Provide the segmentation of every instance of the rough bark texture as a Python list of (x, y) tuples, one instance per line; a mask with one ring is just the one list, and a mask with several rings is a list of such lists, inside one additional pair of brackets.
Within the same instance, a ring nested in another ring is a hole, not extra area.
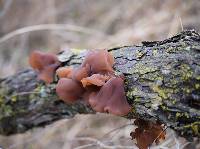
[[(144, 42), (139, 46), (128, 46), (109, 49), (115, 58), (116, 62), (114, 68), (117, 74), (123, 74), (125, 77), (125, 88), (128, 101), (132, 107), (132, 111), (125, 117), (130, 118), (139, 117), (144, 119), (153, 120), (157, 120), (157, 119), (173, 129), (181, 135), (189, 139), (196, 137), (200, 137), (200, 52), (200, 35), (194, 31), (184, 31), (179, 34), (167, 40), (154, 42)], [(46, 86), (43, 82), (36, 80), (36, 74), (33, 70), (29, 69), (7, 78), (0, 80), (0, 133), (5, 135), (23, 132), (31, 128), (39, 126), (43, 126), (57, 120), (64, 118), (70, 118), (79, 113), (95, 113), (91, 108), (80, 101), (72, 105), (68, 105), (59, 100), (58, 99), (55, 93), (55, 84), (56, 82)], [(80, 65), (87, 51), (87, 50), (78, 51), (77, 49), (60, 53), (58, 56), (63, 65)]]

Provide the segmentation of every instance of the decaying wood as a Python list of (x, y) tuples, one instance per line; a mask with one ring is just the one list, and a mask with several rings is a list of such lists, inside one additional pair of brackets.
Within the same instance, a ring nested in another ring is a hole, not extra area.
[[(132, 107), (132, 110), (126, 118), (133, 118), (138, 117), (150, 120), (158, 120), (172, 128), (181, 135), (189, 139), (196, 137), (200, 137), (200, 52), (200, 35), (194, 31), (184, 31), (179, 34), (169, 39), (153, 42), (144, 42), (139, 46), (128, 46), (109, 49), (115, 58), (116, 62), (114, 68), (117, 74), (123, 74), (125, 77), (125, 83), (126, 95), (129, 103)], [(7, 135), (23, 132), (31, 128), (39, 126), (44, 126), (57, 120), (64, 118), (70, 118), (79, 113), (87, 114), (88, 113), (95, 113), (91, 108), (80, 101), (72, 105), (68, 105), (59, 100), (55, 93), (55, 85), (56, 81), (50, 85), (46, 85), (42, 82), (36, 79), (36, 74), (33, 70), (29, 69), (24, 71), (20, 72), (13, 76), (0, 80), (0, 134)], [(60, 53), (58, 56), (62, 63), (62, 65), (80, 65), (87, 51), (87, 50), (77, 51), (79, 50), (70, 50)]]

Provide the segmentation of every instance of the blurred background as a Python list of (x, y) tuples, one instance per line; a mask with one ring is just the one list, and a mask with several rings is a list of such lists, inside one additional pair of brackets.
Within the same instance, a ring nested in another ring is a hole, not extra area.
[[(161, 40), (170, 37), (184, 29), (194, 29), (199, 31), (200, 27), (200, 0), (139, 0), (51, 0), (0, 0), (0, 78), (8, 76), (13, 74), (28, 67), (27, 58), (31, 51), (36, 49), (55, 53), (63, 49), (72, 48), (90, 49), (105, 48), (110, 48), (118, 46), (138, 44), (142, 41), (148, 40)], [(44, 128), (38, 128), (25, 133), (7, 137), (0, 136), (0, 146), (7, 149), (95, 149), (136, 148), (133, 141), (130, 138), (129, 134), (134, 128), (129, 120), (104, 114), (97, 115), (79, 115), (72, 119), (59, 121)], [(182, 138), (177, 137), (175, 133), (168, 129), (167, 139), (158, 146), (153, 148), (195, 148), (192, 144), (186, 141)]]

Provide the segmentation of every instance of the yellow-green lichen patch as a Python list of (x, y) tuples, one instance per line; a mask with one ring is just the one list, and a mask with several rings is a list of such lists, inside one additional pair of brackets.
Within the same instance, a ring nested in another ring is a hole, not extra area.
[(180, 73), (182, 80), (186, 81), (187, 80), (191, 78), (193, 74), (193, 72), (190, 67), (191, 66), (185, 65), (187, 64), (182, 64), (180, 67)]
[(11, 99), (12, 102), (16, 102), (17, 100), (17, 96), (12, 96)]
[(188, 129), (192, 129), (192, 130), (196, 135), (200, 136), (200, 122), (198, 121), (191, 124), (187, 125), (185, 125), (184, 128)]
[(195, 84), (195, 88), (197, 89), (200, 89), (200, 84)]
[(168, 99), (173, 92), (173, 90), (171, 89), (164, 88), (160, 87), (157, 85), (153, 85), (152, 88), (153, 91), (158, 94), (158, 96), (162, 98), (163, 99)]
[(4, 117), (8, 117), (13, 115), (13, 111), (11, 106), (3, 104), (2, 106), (1, 104), (0, 111), (0, 120)]
[[(46, 97), (47, 96), (47, 92), (46, 94), (48, 87), (46, 86), (41, 85), (43, 84), (38, 84), (38, 87), (34, 89), (35, 90), (31, 93), (33, 94), (30, 94), (30, 99), (33, 99), (39, 95), (42, 97)], [(43, 99), (45, 98), (40, 98)]]
[(175, 105), (177, 103), (176, 99), (171, 99), (173, 105)]
[(183, 117), (189, 119), (189, 114), (185, 112), (183, 113), (177, 112), (176, 115), (176, 119), (182, 118)]
[(36, 88), (33, 90), (36, 92), (40, 92), (41, 88), (43, 88), (43, 85), (42, 84), (38, 84)]
[(160, 105), (162, 105), (162, 99), (159, 97), (155, 97), (157, 98), (151, 98), (151, 108), (155, 110), (157, 110)]
[(157, 71), (153, 73), (149, 73), (141, 75), (140, 79), (144, 79), (145, 81), (148, 80), (153, 81), (153, 82), (157, 80), (161, 80), (162, 81), (163, 80), (163, 76), (160, 75), (158, 71)]
[(171, 78), (167, 80), (169, 83), (171, 87), (176, 88), (177, 88), (177, 87), (180, 82), (181, 81), (176, 78), (177, 77), (172, 76)]
[(0, 105), (4, 103), (5, 97), (8, 93), (6, 92), (8, 92), (6, 88), (1, 88), (0, 91)]
[(191, 46), (191, 49), (195, 49), (196, 51), (196, 49), (200, 50), (200, 46), (199, 45), (195, 45), (195, 44)]
[(153, 48), (152, 50), (153, 56), (156, 56), (158, 53), (158, 49)]
[(142, 75), (148, 73), (153, 72), (159, 69), (155, 66), (154, 67), (152, 63), (152, 65), (145, 63), (144, 63), (139, 62), (135, 64), (134, 67), (129, 69), (129, 73), (132, 74), (138, 73), (138, 74)]
[(169, 53), (176, 52), (178, 50), (176, 48), (170, 47), (165, 50)]
[(182, 89), (183, 92), (188, 94), (192, 93), (193, 90), (194, 89), (188, 86), (184, 86)]
[(199, 80), (200, 80), (200, 76), (197, 76), (196, 79)]
[(130, 113), (135, 114), (136, 114), (136, 110), (134, 106), (132, 106), (130, 112)]
[(165, 47), (168, 54), (169, 53), (176, 53), (177, 51), (181, 51), (188, 50), (186, 51), (190, 50), (190, 47), (188, 46), (183, 42), (180, 43), (182, 44), (175, 46), (171, 46)]
[(169, 108), (167, 107), (168, 106), (162, 105), (160, 106), (163, 111), (169, 111)]
[(137, 98), (136, 98), (137, 96), (139, 100), (140, 97), (144, 97), (147, 96), (146, 93), (142, 91), (142, 90), (137, 87), (134, 87), (130, 89), (129, 90), (126, 94), (127, 97), (131, 99), (134, 97), (136, 99), (133, 101), (137, 102)]
[(136, 53), (136, 57), (137, 59), (141, 59), (145, 54), (146, 53), (143, 49), (142, 51), (137, 51)]

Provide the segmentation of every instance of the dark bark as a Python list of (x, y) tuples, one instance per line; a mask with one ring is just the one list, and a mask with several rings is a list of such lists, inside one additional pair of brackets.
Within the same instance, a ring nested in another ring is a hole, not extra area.
[[(128, 46), (109, 49), (115, 58), (116, 62), (114, 68), (117, 74), (123, 74), (125, 77), (125, 88), (128, 101), (132, 107), (132, 112), (127, 115), (126, 118), (132, 118), (139, 117), (148, 120), (158, 120), (172, 128), (181, 135), (189, 139), (195, 137), (200, 137), (200, 52), (200, 35), (194, 31), (184, 31), (179, 34), (163, 41), (149, 42), (142, 42), (142, 46)], [(29, 69), (7, 78), (0, 80), (0, 133), (5, 135), (23, 132), (31, 128), (39, 126), (44, 126), (56, 120), (64, 118), (70, 118), (79, 113), (87, 114), (88, 113), (95, 113), (92, 109), (80, 101), (72, 105), (68, 105), (59, 100), (55, 93), (55, 84), (56, 82), (46, 86), (43, 82), (36, 80), (36, 74), (33, 70)], [(71, 50), (72, 51), (61, 52), (58, 56), (62, 63), (62, 65), (80, 65), (87, 51), (83, 51)]]

